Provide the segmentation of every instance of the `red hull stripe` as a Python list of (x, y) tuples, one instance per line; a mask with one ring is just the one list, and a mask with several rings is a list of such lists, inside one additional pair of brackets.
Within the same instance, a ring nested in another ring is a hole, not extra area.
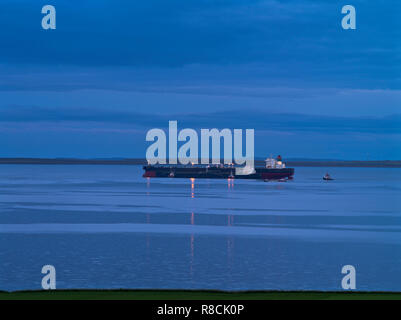
[(261, 175), (262, 179), (277, 178), (283, 177), (287, 177), (291, 176), (291, 173), (286, 173), (280, 172), (282, 173), (276, 173), (270, 172), (268, 173), (261, 173)]
[(143, 175), (143, 177), (156, 177), (156, 172), (154, 171), (146, 171)]

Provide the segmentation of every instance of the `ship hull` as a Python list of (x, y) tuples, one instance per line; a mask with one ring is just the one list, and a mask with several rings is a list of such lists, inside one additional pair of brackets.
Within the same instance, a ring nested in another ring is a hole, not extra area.
[(294, 168), (272, 168), (256, 167), (254, 173), (246, 175), (239, 175), (235, 174), (235, 168), (225, 167), (208, 167), (210, 168), (193, 166), (187, 167), (154, 166), (149, 165), (142, 168), (145, 170), (143, 177), (152, 178), (195, 178), (218, 179), (227, 179), (231, 178), (238, 179), (256, 179), (269, 180), (292, 179), (294, 172)]

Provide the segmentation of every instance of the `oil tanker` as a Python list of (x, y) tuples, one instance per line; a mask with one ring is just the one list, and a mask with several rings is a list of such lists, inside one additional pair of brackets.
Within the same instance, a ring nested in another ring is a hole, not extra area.
[(294, 169), (286, 167), (280, 156), (278, 156), (277, 159), (269, 158), (265, 160), (265, 167), (255, 167), (253, 168), (236, 166), (232, 164), (200, 165), (196, 164), (184, 165), (149, 165), (142, 167), (145, 171), (142, 177), (151, 178), (197, 178), (220, 179), (252, 179), (273, 180), (292, 179), (294, 175)]

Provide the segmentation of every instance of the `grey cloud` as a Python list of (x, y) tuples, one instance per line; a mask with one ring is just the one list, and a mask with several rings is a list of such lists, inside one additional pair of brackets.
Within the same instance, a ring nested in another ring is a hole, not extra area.
[(310, 132), (334, 134), (352, 132), (390, 134), (401, 134), (401, 114), (383, 117), (343, 117), (323, 116), (288, 113), (268, 113), (256, 110), (241, 111), (237, 110), (224, 112), (208, 113), (172, 114), (166, 115), (120, 111), (113, 111), (101, 109), (94, 110), (83, 108), (60, 108), (54, 109), (35, 107), (8, 106), (0, 109), (0, 122), (29, 123), (70, 123), (78, 124), (82, 127), (96, 127), (96, 123), (115, 125), (121, 124), (148, 129), (155, 127), (166, 128), (169, 120), (177, 120), (179, 126), (197, 128), (252, 128), (262, 130), (289, 132)]

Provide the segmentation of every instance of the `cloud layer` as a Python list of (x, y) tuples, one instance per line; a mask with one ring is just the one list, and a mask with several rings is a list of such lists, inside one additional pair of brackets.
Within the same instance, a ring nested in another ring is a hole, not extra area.
[(400, 159), (401, 61), (401, 36), (401, 1), (353, 1), (357, 14), (357, 30), (341, 29), (341, 7), (346, 3), (328, 0), (203, 0), (195, 1), (173, 0), (123, 1), (83, 0), (78, 3), (66, 0), (52, 0), (57, 12), (57, 30), (41, 30), (41, 2), (26, 0), (2, 0), (0, 7), (0, 156), (134, 156), (143, 157), (146, 144), (143, 136), (152, 127), (166, 127), (168, 120), (178, 120), (181, 126), (199, 128), (256, 128), (259, 156), (275, 151), (295, 157), (346, 158), (364, 159), (369, 152), (379, 158)]

